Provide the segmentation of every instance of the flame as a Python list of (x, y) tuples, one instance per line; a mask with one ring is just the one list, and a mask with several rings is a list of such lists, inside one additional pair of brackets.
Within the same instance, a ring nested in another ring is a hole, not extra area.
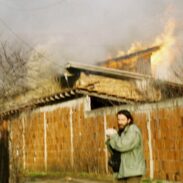
[(156, 38), (154, 44), (152, 45), (161, 45), (161, 47), (158, 51), (153, 53), (151, 57), (151, 62), (152, 72), (155, 77), (164, 78), (164, 79), (167, 78), (168, 74), (168, 69), (175, 57), (175, 50), (176, 40), (174, 35), (175, 27), (175, 21), (173, 20), (169, 20), (165, 27), (163, 34), (162, 34)]
[(125, 51), (120, 50), (118, 51), (116, 56), (118, 57), (123, 56), (126, 54)]
[(118, 51), (116, 56), (118, 57), (126, 55), (140, 50), (145, 48), (145, 47), (142, 43), (137, 41), (137, 42), (132, 43), (130, 47), (126, 52), (121, 50)]
[[(118, 57), (126, 55), (140, 50), (144, 50), (148, 48), (159, 46), (161, 46), (159, 50), (153, 52), (151, 56), (151, 71), (152, 75), (156, 78), (172, 81), (177, 82), (180, 80), (180, 71), (183, 67), (182, 61), (180, 64), (180, 60), (178, 63), (178, 59), (181, 60), (182, 56), (182, 54), (180, 57), (180, 50), (178, 49), (179, 45), (178, 40), (177, 40), (175, 35), (176, 21), (173, 19), (169, 19), (165, 26), (163, 33), (155, 38), (155, 40), (153, 43), (147, 44), (140, 42), (136, 42), (132, 43), (130, 48), (126, 51), (118, 51), (117, 56)], [(118, 65), (115, 61), (111, 60), (108, 64), (109, 67), (117, 68), (121, 66), (118, 62)], [(125, 69), (123, 64), (121, 68)], [(128, 61), (131, 63), (131, 60)], [(126, 64), (128, 64), (127, 62), (126, 60)]]
[(141, 43), (143, 42), (136, 42), (132, 43), (132, 44), (130, 48), (127, 52), (127, 54), (129, 54), (140, 50), (145, 48), (145, 46)]

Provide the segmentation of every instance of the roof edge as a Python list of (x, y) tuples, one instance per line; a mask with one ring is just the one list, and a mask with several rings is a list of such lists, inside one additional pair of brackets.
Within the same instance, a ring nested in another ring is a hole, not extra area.
[(87, 64), (81, 64), (74, 62), (70, 62), (66, 64), (66, 68), (67, 70), (72, 69), (80, 70), (83, 71), (87, 71), (100, 74), (106, 75), (110, 76), (123, 77), (134, 79), (155, 79), (150, 75), (141, 74), (137, 73), (123, 70), (120, 70), (109, 68), (98, 66)]

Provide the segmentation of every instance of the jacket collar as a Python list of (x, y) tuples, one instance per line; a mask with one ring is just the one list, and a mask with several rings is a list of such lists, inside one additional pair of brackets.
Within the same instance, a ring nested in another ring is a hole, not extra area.
[(125, 127), (124, 132), (125, 134), (128, 130), (130, 126), (129, 124)]

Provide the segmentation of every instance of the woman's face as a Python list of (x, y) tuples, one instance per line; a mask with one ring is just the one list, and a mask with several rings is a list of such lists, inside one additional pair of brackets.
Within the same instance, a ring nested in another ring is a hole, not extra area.
[(122, 114), (118, 114), (117, 118), (118, 122), (118, 128), (120, 129), (124, 129), (126, 125), (130, 123), (130, 119), (129, 119), (124, 115)]

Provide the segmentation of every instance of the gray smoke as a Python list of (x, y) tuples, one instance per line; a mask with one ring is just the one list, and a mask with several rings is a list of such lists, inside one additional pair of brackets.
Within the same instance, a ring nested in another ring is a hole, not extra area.
[[(163, 32), (165, 25), (170, 18), (175, 18), (177, 27), (176, 27), (175, 33), (180, 43), (178, 49), (182, 50), (183, 31), (182, 26), (182, 20), (183, 14), (182, 10), (183, 6), (183, 1), (179, 0), (155, 0), (151, 1), (143, 0), (130, 0), (126, 1), (118, 0), (49, 0), (34, 0), (30, 1), (10, 0), (0, 0), (0, 17), (8, 26), (4, 26), (1, 21), (1, 34), (4, 40), (16, 40), (18, 43), (24, 41), (36, 49), (36, 48), (41, 46), (48, 54), (57, 66), (62, 66), (67, 62), (74, 61), (84, 63), (89, 63), (93, 64), (99, 61), (104, 60), (109, 56), (114, 56), (120, 50), (126, 50), (130, 47), (131, 43), (138, 41), (147, 44), (152, 43), (155, 38)], [(177, 59), (182, 60), (182, 57)], [(29, 45), (23, 45), (26, 47)]]

